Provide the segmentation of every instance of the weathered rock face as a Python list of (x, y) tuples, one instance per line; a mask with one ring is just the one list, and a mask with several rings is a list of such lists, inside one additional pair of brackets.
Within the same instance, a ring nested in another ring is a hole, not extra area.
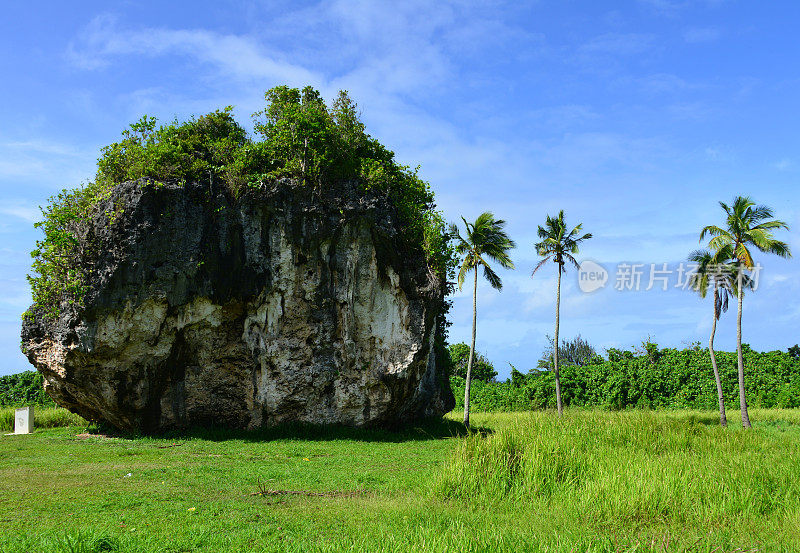
[(366, 197), (347, 185), (319, 197), (309, 188), (284, 181), (235, 201), (222, 192), (197, 185), (179, 186), (132, 183), (120, 184), (98, 208), (91, 229), (100, 252), (84, 308), (66, 308), (55, 322), (36, 317), (22, 326), (23, 351), (44, 376), (48, 393), (60, 404), (88, 418), (106, 420), (121, 429), (148, 431), (211, 424), (250, 428), (290, 421), (355, 425), (388, 425), (447, 412), (454, 404), (447, 377), (436, 367), (433, 345), (443, 298), (442, 283), (429, 272), (421, 256), (404, 252), (392, 208), (379, 197)]

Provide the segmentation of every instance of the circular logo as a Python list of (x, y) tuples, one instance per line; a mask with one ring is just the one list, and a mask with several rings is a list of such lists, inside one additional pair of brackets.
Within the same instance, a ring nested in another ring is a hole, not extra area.
[(581, 291), (585, 293), (590, 293), (602, 288), (607, 284), (608, 278), (608, 272), (602, 265), (590, 260), (585, 260), (580, 263), (578, 274), (578, 285)]

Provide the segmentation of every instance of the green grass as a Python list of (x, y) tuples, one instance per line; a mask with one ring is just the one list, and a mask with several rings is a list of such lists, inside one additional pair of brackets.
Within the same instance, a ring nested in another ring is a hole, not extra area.
[(800, 410), (752, 410), (755, 430), (719, 429), (711, 412), (639, 412), (569, 411), (562, 422), (552, 412), (473, 415), (477, 433), (465, 438), (456, 417), (399, 432), (331, 428), (287, 427), (259, 432), (202, 431), (158, 438), (77, 436), (86, 425), (40, 430), (30, 436), (0, 436), (0, 552), (121, 551), (140, 552), (223, 551), (666, 551), (800, 551)]

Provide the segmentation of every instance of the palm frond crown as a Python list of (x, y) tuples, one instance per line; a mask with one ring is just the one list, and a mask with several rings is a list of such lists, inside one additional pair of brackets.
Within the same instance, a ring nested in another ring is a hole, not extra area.
[(563, 209), (554, 217), (547, 215), (544, 226), (539, 226), (537, 232), (540, 241), (534, 245), (538, 255), (544, 258), (533, 270), (534, 275), (547, 261), (552, 259), (558, 266), (560, 272), (566, 272), (565, 266), (568, 262), (577, 268), (579, 264), (573, 255), (579, 253), (579, 243), (592, 238), (592, 233), (582, 233), (582, 223), (569, 230), (566, 224)]
[(463, 258), (458, 275), (458, 285), (460, 290), (469, 271), (482, 267), (485, 277), (492, 287), (502, 290), (502, 280), (491, 267), (489, 261), (495, 262), (505, 269), (514, 269), (514, 264), (508, 252), (516, 246), (515, 242), (509, 237), (505, 230), (506, 221), (495, 218), (491, 212), (483, 212), (472, 224), (462, 217), (466, 235), (461, 235), (456, 224), (450, 224), (450, 234), (455, 241), (456, 250)]
[(753, 246), (761, 252), (774, 254), (783, 257), (791, 257), (791, 252), (787, 243), (774, 238), (773, 231), (780, 229), (788, 229), (788, 225), (784, 222), (779, 220), (772, 220), (773, 212), (771, 208), (763, 205), (756, 205), (750, 197), (738, 195), (730, 205), (720, 201), (721, 207), (726, 215), (726, 223), (725, 228), (714, 225), (707, 226), (702, 229), (700, 235), (701, 242), (706, 236), (710, 236), (709, 247), (713, 250), (718, 252), (725, 248), (729, 248), (732, 258), (743, 267), (749, 269), (755, 265), (749, 246)]

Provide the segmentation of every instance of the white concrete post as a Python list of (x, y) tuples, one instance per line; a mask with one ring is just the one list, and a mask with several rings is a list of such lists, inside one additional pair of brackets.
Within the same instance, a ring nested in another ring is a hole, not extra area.
[(15, 434), (28, 434), (33, 432), (34, 424), (34, 408), (30, 406), (16, 409), (15, 414)]

